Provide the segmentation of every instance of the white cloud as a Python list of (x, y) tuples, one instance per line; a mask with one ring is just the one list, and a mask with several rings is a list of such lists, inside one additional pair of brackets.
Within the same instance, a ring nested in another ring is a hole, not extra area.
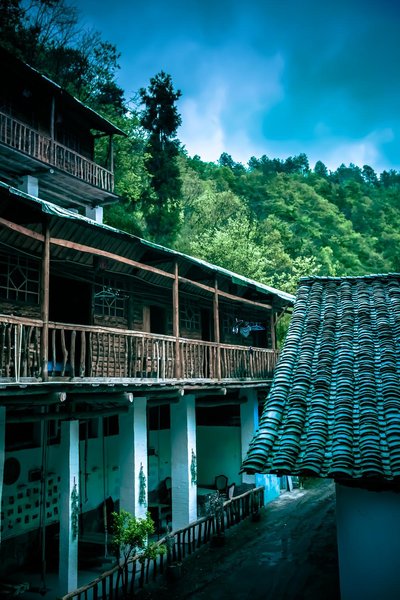
[(379, 172), (385, 169), (386, 161), (382, 151), (382, 145), (393, 140), (394, 134), (390, 128), (386, 128), (381, 130), (375, 130), (363, 138), (356, 140), (347, 140), (331, 138), (324, 141), (319, 148), (310, 153), (310, 161), (313, 165), (311, 158), (317, 160), (322, 160), (330, 170), (334, 170), (342, 163), (347, 165), (352, 163), (361, 167), (366, 164), (371, 166)]
[(281, 81), (284, 64), (282, 57), (278, 54), (270, 58), (264, 58), (230, 48), (225, 48), (221, 55), (221, 51), (209, 55), (203, 63), (203, 68), (197, 75), (198, 88), (189, 96), (183, 96), (179, 108), (182, 115), (182, 126), (178, 133), (180, 140), (186, 147), (190, 155), (199, 154), (204, 161), (216, 161), (223, 152), (228, 152), (237, 161), (246, 163), (251, 155), (262, 154), (262, 145), (255, 143), (252, 139), (260, 138), (262, 119), (271, 107), (283, 98), (283, 88)]

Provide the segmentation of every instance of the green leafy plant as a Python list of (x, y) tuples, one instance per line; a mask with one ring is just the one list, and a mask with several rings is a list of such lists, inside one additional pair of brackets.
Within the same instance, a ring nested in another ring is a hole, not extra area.
[(75, 480), (71, 494), (71, 523), (72, 539), (76, 539), (78, 535), (79, 523), (79, 494)]
[[(127, 567), (130, 560), (137, 556), (141, 566), (140, 586), (144, 583), (145, 563), (147, 559), (149, 559), (146, 572), (146, 581), (148, 578), (150, 560), (155, 560), (158, 556), (166, 553), (167, 549), (165, 545), (154, 542), (149, 543), (149, 536), (154, 533), (154, 523), (149, 513), (143, 518), (139, 518), (132, 515), (127, 511), (121, 509), (120, 513), (112, 512), (112, 519), (113, 543), (113, 550), (119, 563), (123, 591), (126, 597), (128, 593), (128, 571)], [(133, 573), (132, 577), (135, 578), (136, 564), (134, 563)]]
[(192, 485), (198, 484), (197, 483), (197, 458), (195, 453), (193, 449), (191, 451), (191, 463), (190, 467), (191, 477), (191, 481)]
[(120, 513), (112, 512), (113, 550), (118, 560), (122, 559), (123, 563), (127, 563), (129, 559), (138, 554), (142, 554), (146, 549), (148, 545), (148, 536), (154, 533), (154, 523), (149, 513), (143, 518), (135, 517), (125, 510), (121, 510)]
[(146, 505), (146, 479), (143, 468), (143, 467), (142, 463), (140, 466), (139, 477), (139, 498), (138, 500), (140, 505), (142, 506)]

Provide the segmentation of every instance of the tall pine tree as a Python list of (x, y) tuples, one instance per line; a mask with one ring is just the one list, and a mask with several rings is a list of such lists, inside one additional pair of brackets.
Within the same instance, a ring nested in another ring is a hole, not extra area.
[(149, 186), (142, 196), (142, 210), (146, 220), (149, 237), (161, 244), (173, 244), (180, 226), (182, 187), (177, 159), (179, 151), (179, 141), (176, 137), (177, 129), (181, 123), (181, 118), (175, 104), (181, 95), (180, 91), (174, 89), (171, 76), (162, 71), (151, 79), (149, 87), (140, 89), (139, 94), (144, 107), (141, 116), (141, 125), (148, 133), (148, 139), (146, 148), (147, 156), (145, 163), (150, 179)]

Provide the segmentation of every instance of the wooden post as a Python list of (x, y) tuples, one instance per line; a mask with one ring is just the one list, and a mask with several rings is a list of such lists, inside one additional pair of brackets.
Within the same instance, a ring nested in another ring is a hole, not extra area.
[(180, 334), (179, 321), (179, 275), (178, 264), (175, 260), (174, 269), (174, 273), (175, 277), (173, 285), (173, 334), (175, 337), (175, 375), (176, 379), (181, 379), (182, 370), (180, 348), (179, 338)]
[(275, 321), (275, 317), (273, 309), (271, 309), (270, 318), (270, 325), (271, 341), (271, 345), (273, 350), (277, 349), (276, 348), (276, 338)]
[(113, 137), (111, 134), (109, 137), (109, 169), (112, 174), (114, 173), (114, 156), (113, 141)]
[(44, 242), (42, 260), (41, 293), (41, 317), (43, 322), (41, 346), (41, 367), (42, 377), (44, 381), (48, 381), (48, 369), (49, 327), (49, 288), (50, 266), (50, 229), (47, 219), (44, 225)]
[(55, 98), (56, 97), (52, 96), (51, 103), (51, 110), (50, 133), (51, 143), (49, 160), (54, 163), (55, 157), (54, 143), (55, 139)]
[(220, 336), (219, 309), (218, 280), (217, 282), (217, 276), (215, 279), (214, 292), (213, 305), (214, 327), (214, 336), (217, 348), (216, 347), (217, 353), (216, 376), (219, 381), (221, 378), (221, 359)]

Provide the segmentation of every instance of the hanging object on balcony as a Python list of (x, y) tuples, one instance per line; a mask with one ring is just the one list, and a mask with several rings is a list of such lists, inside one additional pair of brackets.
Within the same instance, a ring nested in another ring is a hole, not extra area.
[(232, 329), (232, 333), (236, 334), (240, 333), (243, 337), (247, 338), (252, 331), (261, 331), (266, 330), (264, 326), (257, 322), (250, 322), (237, 319)]

